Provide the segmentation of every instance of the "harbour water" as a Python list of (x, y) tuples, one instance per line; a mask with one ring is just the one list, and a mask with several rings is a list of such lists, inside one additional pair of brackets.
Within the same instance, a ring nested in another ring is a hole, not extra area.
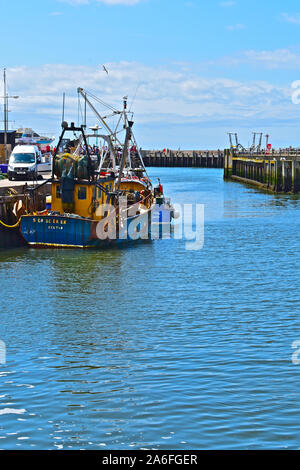
[(166, 194), (176, 203), (200, 203), (205, 205), (205, 242), (202, 251), (186, 251), (184, 240), (161, 240), (139, 243), (133, 246), (101, 251), (18, 249), (0, 252), (0, 339), (6, 344), (6, 364), (0, 364), (0, 449), (7, 449), (283, 449), (300, 447), (300, 366), (292, 362), (292, 343), (300, 339), (300, 316), (299, 241), (300, 199), (295, 196), (266, 194), (234, 182), (224, 182), (222, 169), (152, 168), (148, 170), (153, 180), (160, 175)]

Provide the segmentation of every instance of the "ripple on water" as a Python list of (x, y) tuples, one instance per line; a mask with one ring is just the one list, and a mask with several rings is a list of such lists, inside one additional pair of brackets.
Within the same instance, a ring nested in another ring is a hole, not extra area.
[(132, 449), (271, 448), (298, 448), (300, 401), (298, 386), (299, 368), (291, 362), (292, 342), (300, 339), (300, 281), (296, 273), (300, 262), (298, 226), (300, 206), (299, 198), (267, 195), (237, 184), (225, 183), (218, 169), (150, 169), (153, 179), (161, 174), (165, 190), (174, 202), (205, 203), (205, 245), (201, 251), (187, 251), (183, 240), (162, 240), (130, 247), (92, 252), (70, 250), (15, 250), (0, 253), (0, 277), (2, 292), (0, 320), (0, 337), (7, 345), (7, 363), (1, 366), (0, 427), (1, 448), (75, 449), (88, 448)]

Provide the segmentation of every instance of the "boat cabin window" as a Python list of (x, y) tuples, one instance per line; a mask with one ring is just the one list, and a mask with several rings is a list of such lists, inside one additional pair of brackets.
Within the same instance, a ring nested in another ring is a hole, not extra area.
[(60, 199), (61, 197), (61, 192), (60, 185), (56, 185), (56, 198)]
[(86, 187), (84, 186), (79, 186), (78, 189), (78, 200), (85, 200), (87, 198), (87, 194)]

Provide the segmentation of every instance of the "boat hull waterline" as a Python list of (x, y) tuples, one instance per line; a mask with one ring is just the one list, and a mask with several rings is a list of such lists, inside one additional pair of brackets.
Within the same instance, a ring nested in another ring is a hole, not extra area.
[[(170, 216), (169, 211), (157, 211), (153, 208), (141, 216), (128, 217), (125, 221), (124, 227), (117, 232), (116, 237), (112, 238), (108, 236), (104, 239), (99, 237), (97, 228), (100, 221), (69, 215), (27, 215), (22, 217), (21, 222), (21, 232), (23, 237), (28, 245), (36, 247), (71, 248), (100, 248), (109, 245), (123, 243), (129, 241), (136, 241), (141, 239), (148, 240), (161, 238), (162, 230), (162, 225), (170, 223)], [(134, 230), (132, 230), (132, 224), (134, 224)]]

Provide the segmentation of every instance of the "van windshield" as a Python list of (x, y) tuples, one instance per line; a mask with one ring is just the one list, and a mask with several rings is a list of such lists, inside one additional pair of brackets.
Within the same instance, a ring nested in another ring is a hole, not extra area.
[(10, 158), (12, 163), (35, 163), (35, 154), (33, 153), (15, 153), (17, 154), (12, 154)]

